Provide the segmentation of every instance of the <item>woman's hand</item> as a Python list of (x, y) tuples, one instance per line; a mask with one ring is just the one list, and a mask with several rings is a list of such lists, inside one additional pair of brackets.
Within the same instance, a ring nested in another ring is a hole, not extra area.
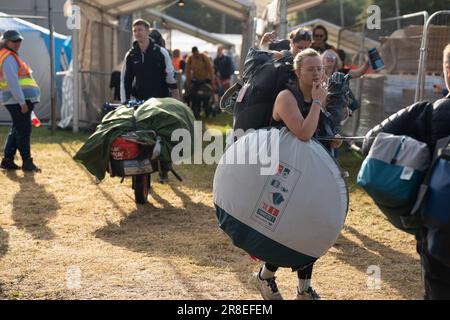
[[(336, 140), (331, 140), (330, 144), (331, 148), (337, 149), (342, 145), (343, 141), (342, 139), (334, 139)], [(341, 138), (341, 135), (337, 134), (336, 133), (335, 138)]]
[(25, 102), (25, 104), (21, 105), (21, 112), (24, 114), (28, 112), (29, 110), (28, 106)]
[(324, 105), (326, 101), (327, 95), (328, 93), (325, 87), (321, 82), (317, 81), (313, 83), (311, 94), (313, 100), (317, 100), (321, 101), (322, 105)]
[(265, 46), (263, 45), (269, 44), (275, 41), (276, 39), (276, 31), (271, 31), (273, 32), (268, 33), (270, 32), (265, 33), (261, 39), (260, 44), (260, 48), (262, 48)]
[(346, 106), (344, 108), (344, 115), (342, 121), (345, 121), (351, 114), (351, 110)]

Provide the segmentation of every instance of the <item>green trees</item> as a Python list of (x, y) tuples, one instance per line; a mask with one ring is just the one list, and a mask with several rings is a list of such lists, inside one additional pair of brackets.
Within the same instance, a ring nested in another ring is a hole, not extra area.
[(189, 1), (185, 1), (185, 6), (181, 8), (175, 5), (165, 10), (165, 13), (173, 17), (200, 28), (207, 31), (215, 33), (242, 33), (241, 22), (233, 18), (211, 8), (195, 1), (191, 0)]
[[(381, 10), (381, 17), (384, 18), (392, 17), (396, 16), (396, 1), (392, 0), (342, 0), (344, 9), (344, 18), (345, 26), (350, 26), (365, 19), (366, 15), (366, 10), (368, 6), (373, 4), (379, 6)], [(311, 8), (303, 12), (296, 13), (296, 24), (308, 21), (316, 18), (320, 18), (341, 26), (340, 7), (340, 0), (329, 0), (324, 3), (316, 7)], [(441, 10), (449, 9), (450, 5), (448, 0), (398, 0), (400, 15), (426, 10), (429, 14)]]

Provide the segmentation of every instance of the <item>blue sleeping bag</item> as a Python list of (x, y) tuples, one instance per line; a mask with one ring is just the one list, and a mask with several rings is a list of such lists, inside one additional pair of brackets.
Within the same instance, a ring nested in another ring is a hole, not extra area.
[(357, 177), (357, 184), (361, 186), (371, 197), (375, 203), (386, 216), (393, 225), (402, 230), (413, 233), (415, 231), (402, 223), (402, 217), (408, 217), (415, 203), (417, 194), (426, 172), (430, 164), (430, 155), (429, 150), (426, 144), (407, 136), (398, 136), (380, 132), (375, 139), (368, 155), (361, 167)]

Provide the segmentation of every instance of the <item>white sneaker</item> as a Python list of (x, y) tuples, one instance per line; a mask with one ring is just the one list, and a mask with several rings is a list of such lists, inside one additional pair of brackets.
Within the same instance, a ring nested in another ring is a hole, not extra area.
[(315, 290), (312, 289), (312, 287), (310, 287), (305, 291), (299, 292), (298, 287), (297, 288), (297, 293), (296, 300), (321, 300), (321, 297), (317, 294)]
[(261, 279), (259, 275), (259, 272), (255, 272), (254, 275), (256, 286), (260, 292), (264, 300), (283, 300), (283, 299), (278, 289), (275, 281), (276, 277), (271, 278), (266, 280), (267, 279)]

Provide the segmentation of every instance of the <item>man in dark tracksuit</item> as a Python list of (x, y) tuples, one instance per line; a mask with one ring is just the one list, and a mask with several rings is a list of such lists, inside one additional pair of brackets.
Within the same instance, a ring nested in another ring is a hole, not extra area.
[[(438, 257), (432, 255), (429, 250), (430, 246), (446, 247), (446, 257), (443, 257), (447, 262), (450, 257), (450, 230), (429, 230), (423, 226), (416, 235), (417, 243), (417, 250), (421, 258), (422, 274), (426, 300), (445, 299), (450, 299), (450, 265), (447, 264)], [(437, 140), (446, 137), (450, 135), (450, 94), (444, 98), (437, 101), (433, 104), (431, 123), (430, 147), (434, 150)], [(443, 57), (443, 68), (446, 86), (450, 89), (450, 44), (448, 44), (444, 50)], [(450, 211), (445, 214), (450, 215)]]
[(170, 56), (166, 49), (157, 45), (150, 37), (150, 25), (144, 20), (136, 20), (133, 24), (133, 33), (136, 39), (132, 47), (126, 54), (121, 73), (121, 101), (124, 102), (133, 97), (140, 100), (146, 100), (153, 97), (173, 97), (179, 99), (179, 95)]
[[(121, 100), (123, 104), (132, 97), (138, 100), (146, 100), (155, 97), (155, 98), (172, 97), (180, 100), (179, 92), (177, 86), (173, 67), (169, 53), (166, 49), (157, 45), (150, 37), (150, 24), (141, 18), (133, 22), (133, 34), (136, 40), (133, 44), (133, 46), (126, 54), (122, 68), (121, 77)], [(162, 170), (160, 177), (160, 182), (166, 182), (168, 178), (167, 173), (169, 167), (167, 163), (161, 162)]]

